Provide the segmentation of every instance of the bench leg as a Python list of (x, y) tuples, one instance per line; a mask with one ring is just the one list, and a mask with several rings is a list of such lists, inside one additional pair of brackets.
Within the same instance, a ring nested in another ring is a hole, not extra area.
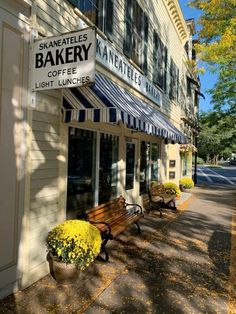
[(138, 230), (138, 234), (141, 234), (141, 229), (138, 223), (139, 222), (135, 222), (136, 227), (137, 225)]
[(160, 218), (163, 216), (162, 209), (160, 208), (164, 207), (160, 204), (157, 205), (157, 204), (153, 205), (152, 205), (148, 211), (149, 212), (152, 210), (158, 210), (160, 214)]
[(167, 204), (164, 205), (164, 208), (175, 210), (177, 210), (176, 204), (174, 200), (172, 201), (171, 201)]
[(109, 255), (104, 245), (103, 249), (102, 249), (105, 255), (105, 261), (108, 262), (109, 260)]
[(100, 258), (104, 261), (107, 262), (109, 261), (109, 255), (105, 247), (106, 243), (104, 244), (102, 244), (101, 249), (101, 253), (104, 253), (105, 257), (104, 259), (99, 253)]

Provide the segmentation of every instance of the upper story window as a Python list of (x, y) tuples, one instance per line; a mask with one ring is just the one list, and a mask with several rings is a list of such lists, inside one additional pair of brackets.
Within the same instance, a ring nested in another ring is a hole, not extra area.
[(139, 5), (136, 0), (125, 0), (125, 25), (124, 48), (124, 54), (133, 61), (143, 70), (146, 75), (147, 72), (147, 60), (148, 38), (148, 18)]
[(170, 78), (169, 95), (170, 99), (172, 99), (176, 101), (178, 101), (179, 95), (179, 70), (175, 63), (174, 62), (172, 58), (171, 57), (170, 64)]
[(103, 32), (107, 35), (110, 40), (112, 38), (113, 30), (113, 0), (69, 0), (72, 4), (79, 8), (82, 13), (92, 22)]
[(159, 86), (164, 90), (166, 90), (167, 70), (167, 61), (168, 57), (167, 52), (167, 47), (163, 44), (158, 35), (155, 31), (153, 34), (153, 82)]

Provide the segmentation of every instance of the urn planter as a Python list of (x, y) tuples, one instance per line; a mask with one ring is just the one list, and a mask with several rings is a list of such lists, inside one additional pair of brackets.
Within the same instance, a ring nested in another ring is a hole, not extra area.
[(181, 191), (184, 192), (186, 192), (186, 189), (184, 185), (182, 184), (179, 185)]
[(80, 271), (81, 271), (79, 267), (77, 265), (73, 264), (68, 264), (61, 261), (60, 261), (58, 257), (56, 257), (49, 253), (49, 262), (52, 276), (59, 284), (66, 285), (72, 284), (76, 282), (79, 276)]

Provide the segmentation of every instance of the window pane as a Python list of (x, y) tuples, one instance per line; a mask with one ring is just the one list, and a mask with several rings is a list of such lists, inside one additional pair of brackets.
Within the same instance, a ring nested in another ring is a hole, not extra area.
[(150, 144), (143, 141), (141, 143), (141, 147), (140, 166), (140, 194), (142, 194), (146, 192), (146, 190), (148, 183), (148, 169), (150, 154)]
[(130, 143), (126, 143), (126, 187), (125, 185), (126, 190), (133, 189), (134, 185), (134, 178), (135, 160), (135, 144)]
[(143, 20), (144, 24), (143, 33), (143, 56), (142, 65), (142, 69), (146, 75), (147, 73), (147, 58), (148, 42), (148, 18), (146, 14), (143, 14)]
[(130, 0), (126, 0), (125, 13), (125, 29), (124, 44), (123, 51), (124, 49), (124, 54), (129, 58), (131, 57), (132, 49), (132, 28), (133, 30), (132, 25), (132, 1)]
[(106, 202), (112, 198), (116, 197), (117, 193), (117, 171), (118, 149), (118, 136), (113, 136), (106, 134), (101, 134), (100, 145), (100, 155), (99, 178), (99, 204)]
[(79, 2), (79, 8), (87, 18), (93, 22), (93, 23), (97, 25), (98, 21), (98, 0), (82, 0), (80, 1)]
[(93, 206), (94, 204), (94, 193), (95, 163), (95, 133), (90, 131), (83, 130), (75, 128), (69, 128), (68, 166), (68, 172), (67, 195), (67, 218), (76, 218), (76, 213), (79, 211), (83, 212), (85, 210)]
[(89, 20), (91, 21), (102, 31), (111, 39), (112, 38), (113, 28), (113, 0), (80, 0), (79, 3), (78, 7)]
[(133, 43), (132, 41), (133, 46), (132, 55), (132, 59), (137, 65), (142, 66), (142, 46), (143, 48), (142, 39), (142, 35), (144, 26), (143, 19), (143, 12), (137, 2), (135, 2), (134, 8), (133, 13), (134, 11), (133, 18)]

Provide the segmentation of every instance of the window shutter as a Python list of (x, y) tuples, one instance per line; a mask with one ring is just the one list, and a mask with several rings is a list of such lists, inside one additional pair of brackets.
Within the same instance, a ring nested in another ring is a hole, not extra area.
[(187, 78), (187, 96), (190, 97), (192, 96), (191, 83), (188, 77)]
[(189, 43), (187, 40), (184, 47), (187, 55), (189, 54)]
[(170, 62), (170, 72), (169, 70), (170, 79), (169, 94), (170, 99), (174, 98), (173, 97), (173, 61), (171, 57)]
[(159, 37), (158, 35), (158, 57), (157, 55), (158, 59), (158, 85), (161, 87), (163, 87), (163, 60), (164, 50), (164, 46), (162, 42)]
[(157, 34), (155, 31), (153, 34), (153, 81), (156, 85), (157, 81)]
[(163, 81), (163, 88), (166, 92), (167, 86), (167, 69), (168, 57), (168, 53), (166, 45), (164, 48), (164, 66)]
[(112, 39), (113, 31), (113, 0), (107, 0), (106, 5), (106, 11), (105, 24), (106, 22), (105, 32), (109, 39)]
[(132, 2), (134, 1), (130, 0), (126, 0), (125, 13), (125, 30), (124, 45), (123, 49), (126, 56), (130, 58), (131, 57), (132, 49)]
[(178, 102), (179, 98), (179, 70), (177, 66), (176, 68), (176, 99)]
[(98, 9), (96, 13), (96, 23), (95, 23), (98, 28), (103, 31), (104, 29), (103, 23), (104, 17), (103, 1), (100, 1), (98, 4)]

